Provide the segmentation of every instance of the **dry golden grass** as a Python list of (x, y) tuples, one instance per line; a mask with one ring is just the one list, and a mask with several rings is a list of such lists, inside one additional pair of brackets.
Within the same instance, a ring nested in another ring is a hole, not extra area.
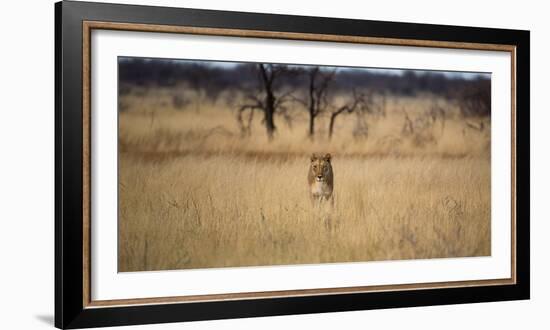
[[(413, 118), (421, 116), (425, 107), (434, 102), (433, 98), (391, 99), (386, 118), (369, 118), (369, 134), (367, 138), (353, 137), (355, 117), (351, 115), (339, 117), (334, 139), (326, 140), (326, 118), (320, 118), (317, 138), (311, 142), (306, 135), (307, 118), (301, 110), (290, 129), (281, 118), (277, 118), (278, 131), (275, 141), (268, 143), (258, 113), (255, 118), (251, 137), (242, 137), (235, 119), (235, 112), (222, 106), (202, 106), (198, 113), (193, 107), (179, 111), (173, 110), (165, 91), (139, 97), (132, 94), (125, 99), (128, 110), (120, 114), (119, 199), (119, 271), (127, 271), (265, 265), (478, 256), (490, 255), (490, 175), (489, 132), (469, 129), (464, 120), (455, 115), (414, 136), (402, 137), (403, 109)], [(332, 152), (335, 177), (335, 206), (313, 207), (308, 199), (306, 181), (310, 154), (314, 151)]]

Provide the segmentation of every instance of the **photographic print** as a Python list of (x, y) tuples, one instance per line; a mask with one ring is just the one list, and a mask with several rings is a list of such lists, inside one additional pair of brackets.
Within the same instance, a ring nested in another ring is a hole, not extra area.
[(128, 57), (118, 57), (118, 268), (120, 272), (231, 267), (358, 262), (394, 260), (491, 256), (491, 73), (355, 67)]
[(55, 181), (55, 324), (62, 329), (317, 313), (530, 299), (529, 215), (530, 31), (175, 8), (62, 1), (56, 4), (55, 73)]

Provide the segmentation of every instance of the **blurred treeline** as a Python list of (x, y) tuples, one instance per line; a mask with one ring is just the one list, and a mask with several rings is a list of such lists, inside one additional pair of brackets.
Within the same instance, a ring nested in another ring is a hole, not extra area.
[[(479, 75), (471, 74), (468, 78), (460, 74), (444, 74), (440, 72), (409, 70), (394, 70), (402, 74), (392, 73), (388, 70), (384, 70), (321, 66), (325, 72), (336, 71), (332, 77), (330, 87), (333, 92), (351, 91), (352, 89), (367, 90), (377, 93), (387, 93), (398, 96), (414, 96), (420, 93), (431, 93), (452, 100), (476, 102), (476, 109), (469, 109), (465, 111), (464, 115), (490, 115), (491, 80), (488, 75)], [(173, 86), (183, 83), (192, 89), (205, 93), (208, 98), (214, 101), (220, 96), (223, 91), (232, 90), (242, 90), (248, 88), (254, 88), (258, 82), (257, 63), (230, 63), (218, 62), (173, 60), (133, 58), (123, 58), (119, 63), (119, 79), (121, 83), (121, 94), (125, 91), (124, 87), (128, 85), (151, 86)], [(309, 66), (301, 65), (280, 65), (286, 68), (287, 74), (282, 74), (277, 80), (277, 88), (284, 89), (306, 89), (308, 84), (308, 76), (298, 72), (307, 70)]]
[[(277, 130), (276, 116), (282, 117), (290, 127), (295, 116), (294, 109), (304, 109), (308, 114), (308, 135), (314, 139), (320, 118), (328, 118), (328, 140), (332, 138), (337, 119), (346, 114), (356, 114), (358, 130), (362, 136), (367, 137), (372, 127), (367, 119), (387, 117), (387, 99), (399, 97), (423, 97), (433, 100), (432, 106), (423, 110), (422, 118), (412, 119), (406, 109), (402, 109), (403, 117), (402, 134), (417, 134), (420, 129), (425, 130), (439, 121), (442, 126), (449, 115), (449, 107), (437, 105), (436, 100), (442, 99), (458, 108), (462, 118), (476, 117), (483, 118), (490, 116), (491, 106), (491, 82), (489, 74), (388, 69), (379, 69), (287, 64), (220, 62), (205, 61), (128, 58), (119, 58), (119, 95), (123, 96), (131, 92), (134, 86), (152, 90), (161, 87), (177, 87), (186, 91), (175, 94), (172, 101), (175, 108), (182, 109), (194, 102), (198, 110), (203, 103), (215, 104), (221, 97), (229, 108), (237, 110), (236, 118), (242, 134), (248, 137), (251, 133), (251, 125), (256, 111), (263, 114), (262, 122), (269, 139), (273, 139)], [(122, 112), (126, 107), (120, 106)]]

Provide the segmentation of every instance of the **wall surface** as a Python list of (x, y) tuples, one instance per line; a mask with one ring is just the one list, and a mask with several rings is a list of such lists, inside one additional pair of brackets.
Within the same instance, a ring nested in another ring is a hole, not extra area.
[[(391, 0), (378, 2), (342, 0), (333, 2), (282, 0), (274, 1), (217, 0), (187, 1), (121, 1), (121, 2), (228, 10), (319, 16), (508, 28), (531, 30), (532, 146), (532, 247), (532, 299), (528, 301), (400, 309), (201, 322), (186, 324), (152, 325), (142, 329), (237, 329), (331, 328), (484, 329), (516, 329), (520, 327), (547, 329), (549, 321), (546, 313), (550, 304), (550, 241), (547, 237), (550, 227), (547, 197), (550, 161), (547, 145), (550, 138), (550, 110), (546, 96), (550, 74), (548, 62), (550, 24), (546, 16), (547, 11), (544, 1), (494, 1), (465, 0), (452, 2)], [(0, 65), (0, 145), (2, 152), (0, 159), (0, 254), (2, 272), (0, 283), (1, 329), (37, 329), (53, 327), (54, 233), (53, 185), (54, 181), (54, 115), (53, 102), (54, 57), (53, 0), (4, 2), (0, 11), (1, 38)]]

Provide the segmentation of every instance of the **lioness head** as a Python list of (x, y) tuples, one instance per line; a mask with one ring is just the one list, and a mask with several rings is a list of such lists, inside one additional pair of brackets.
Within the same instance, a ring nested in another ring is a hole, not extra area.
[(324, 182), (331, 181), (332, 179), (331, 155), (328, 153), (323, 156), (323, 155), (312, 154), (311, 159), (309, 178), (319, 182)]

